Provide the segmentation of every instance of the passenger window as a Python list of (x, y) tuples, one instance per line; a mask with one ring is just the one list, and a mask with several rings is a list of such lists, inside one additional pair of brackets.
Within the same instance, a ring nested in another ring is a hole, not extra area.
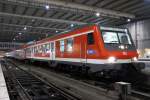
[(54, 43), (52, 41), (51, 46), (51, 52), (54, 52)]
[(64, 47), (64, 40), (60, 40), (60, 51), (63, 52), (64, 52), (65, 48)]
[(34, 52), (34, 48), (32, 46), (31, 48), (31, 52), (33, 53)]
[(42, 51), (42, 53), (45, 53), (45, 45), (41, 45)]
[(40, 45), (40, 53), (42, 53), (42, 45)]
[(68, 40), (67, 38), (67, 51), (71, 52), (73, 49), (73, 38), (69, 38)]
[(37, 53), (42, 53), (42, 49), (40, 44), (38, 47), (39, 52)]
[(36, 51), (35, 46), (34, 48), (34, 54)]
[(46, 54), (47, 51), (46, 44), (44, 44), (44, 51)]
[(38, 53), (38, 47), (36, 45), (36, 53)]
[(46, 52), (49, 51), (49, 44), (45, 44), (46, 50)]
[(94, 38), (93, 33), (88, 33), (87, 36), (87, 44), (92, 45), (90, 44), (94, 44)]

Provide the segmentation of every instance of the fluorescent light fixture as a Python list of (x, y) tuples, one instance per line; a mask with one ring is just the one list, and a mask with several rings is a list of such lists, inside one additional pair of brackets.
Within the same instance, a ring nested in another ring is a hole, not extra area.
[(131, 20), (132, 19), (127, 19), (127, 22), (130, 22)]
[(23, 33), (20, 33), (22, 32), (18, 33), (20, 35)]
[(125, 29), (126, 34), (128, 31), (128, 29)]
[(97, 12), (96, 15), (98, 18), (100, 15), (100, 13)]
[(48, 10), (50, 8), (49, 5), (47, 5), (44, 7)]
[(27, 30), (27, 27), (25, 25), (24, 30)]

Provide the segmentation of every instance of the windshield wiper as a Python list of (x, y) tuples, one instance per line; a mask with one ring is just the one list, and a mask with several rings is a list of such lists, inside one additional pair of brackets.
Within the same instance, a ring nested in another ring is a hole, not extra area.
[(118, 41), (109, 41), (112, 42), (118, 43)]

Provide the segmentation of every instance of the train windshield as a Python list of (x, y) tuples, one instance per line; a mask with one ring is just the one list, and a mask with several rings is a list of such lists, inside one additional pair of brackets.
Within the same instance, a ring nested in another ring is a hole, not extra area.
[(120, 31), (122, 30), (102, 30), (102, 35), (104, 42), (105, 43), (109, 43), (122, 44), (132, 44), (130, 37), (127, 31), (126, 30)]

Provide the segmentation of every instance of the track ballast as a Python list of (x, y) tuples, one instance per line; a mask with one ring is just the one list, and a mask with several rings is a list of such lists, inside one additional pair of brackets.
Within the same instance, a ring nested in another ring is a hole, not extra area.
[(4, 74), (10, 97), (11, 100), (79, 100), (79, 98), (75, 97), (72, 95), (64, 91), (53, 85), (46, 82), (23, 70), (14, 65), (11, 64), (5, 61), (2, 62), (2, 63)]

